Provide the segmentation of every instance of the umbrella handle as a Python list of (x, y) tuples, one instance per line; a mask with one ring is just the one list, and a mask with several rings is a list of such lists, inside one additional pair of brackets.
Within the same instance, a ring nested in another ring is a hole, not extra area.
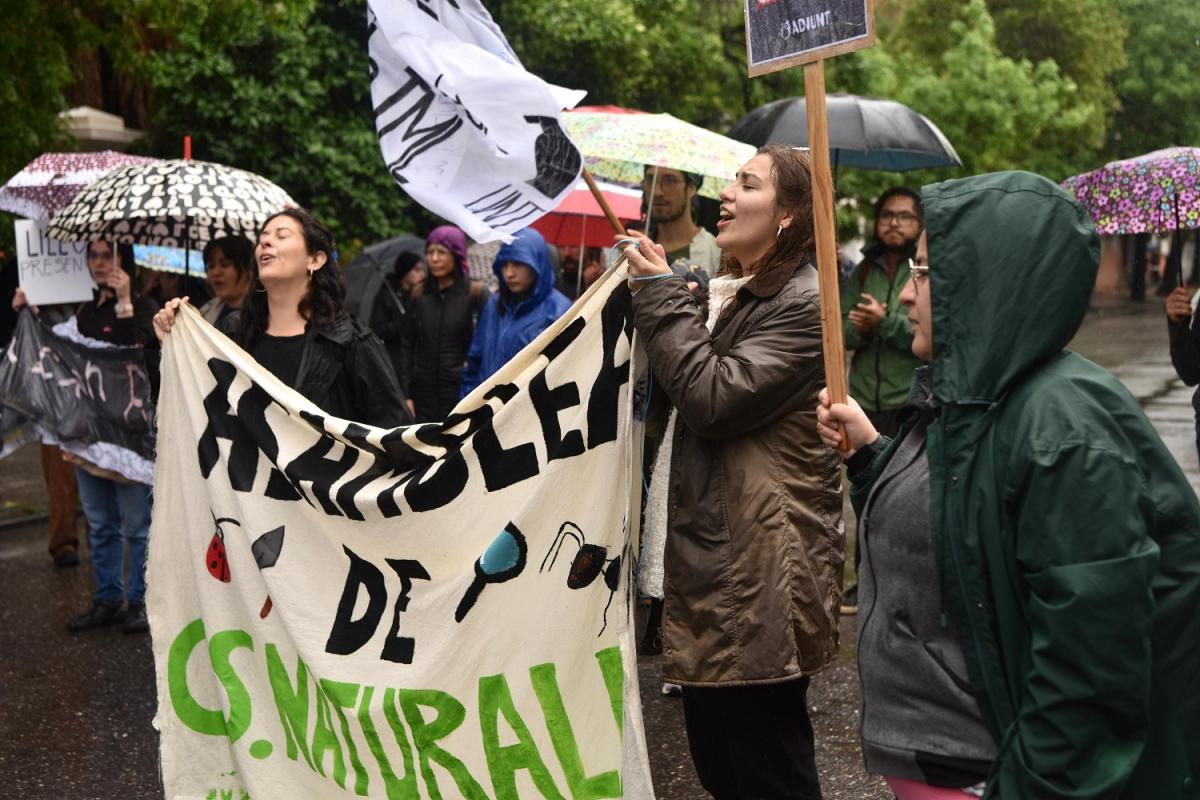
[(599, 205), (604, 212), (615, 233), (620, 236), (626, 236), (626, 230), (612, 209), (587, 168), (585, 166), (582, 170), (582, 175), (590, 190), (593, 194)]

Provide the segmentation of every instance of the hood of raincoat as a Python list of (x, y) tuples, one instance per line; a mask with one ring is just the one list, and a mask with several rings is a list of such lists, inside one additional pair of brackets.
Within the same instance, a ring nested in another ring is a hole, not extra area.
[(514, 240), (510, 243), (502, 245), (493, 264), (493, 270), (499, 280), (501, 296), (507, 303), (511, 303), (511, 295), (508, 291), (502, 275), (502, 265), (510, 260), (530, 266), (536, 274), (536, 282), (528, 298), (521, 303), (527, 307), (537, 306), (555, 290), (556, 279), (546, 243), (542, 235), (532, 228), (524, 228), (514, 233)]
[(1100, 245), (1089, 216), (1064, 189), (1044, 177), (1015, 170), (932, 184), (923, 189), (931, 290), (933, 339), (933, 392), (936, 404), (992, 404), (1036, 366), (1064, 349), (1084, 320), (1098, 267)]

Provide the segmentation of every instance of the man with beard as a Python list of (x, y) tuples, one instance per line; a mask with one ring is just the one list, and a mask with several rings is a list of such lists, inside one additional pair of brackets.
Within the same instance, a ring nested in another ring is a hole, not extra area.
[(854, 351), (849, 380), (850, 394), (857, 399), (877, 430), (888, 436), (895, 435), (898, 415), (907, 400), (913, 370), (921, 364), (910, 352), (913, 337), (905, 310), (897, 300), (910, 275), (904, 264), (912, 256), (923, 227), (921, 200), (917, 193), (905, 187), (893, 187), (884, 192), (875, 204), (875, 242), (862, 252), (864, 257), (851, 273), (842, 296), (842, 312), (845, 323), (845, 347)]
[(693, 220), (693, 200), (702, 183), (702, 176), (662, 167), (646, 166), (643, 180), (644, 204), (648, 207), (652, 230), (647, 232), (650, 238), (665, 247), (667, 264), (673, 264), (681, 258), (690, 265), (704, 270), (710, 275), (715, 273), (720, 263), (721, 253), (713, 235)]
[[(875, 242), (863, 251), (863, 258), (850, 274), (841, 295), (845, 348), (854, 351), (849, 378), (849, 393), (857, 400), (876, 429), (890, 438), (898, 433), (900, 412), (908, 399), (913, 371), (922, 364), (912, 353), (913, 336), (906, 310), (899, 301), (900, 294), (909, 279), (908, 261), (915, 253), (916, 244), (923, 230), (923, 210), (920, 194), (906, 187), (891, 187), (881, 195), (875, 205)], [(857, 583), (845, 588), (842, 611), (851, 614), (857, 609)], [(856, 575), (860, 562), (860, 553), (856, 536), (854, 561)]]

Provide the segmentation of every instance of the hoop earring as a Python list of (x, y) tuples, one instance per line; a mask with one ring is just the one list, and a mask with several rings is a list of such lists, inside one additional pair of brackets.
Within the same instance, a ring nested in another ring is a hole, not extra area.
[(265, 286), (261, 282), (261, 280), (256, 278), (257, 286), (254, 287), (254, 290), (259, 293), (266, 293)]

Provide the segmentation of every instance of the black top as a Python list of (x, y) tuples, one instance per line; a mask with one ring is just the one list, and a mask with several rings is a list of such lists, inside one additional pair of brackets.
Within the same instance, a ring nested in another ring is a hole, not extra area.
[(132, 317), (120, 318), (116, 316), (116, 300), (106, 293), (101, 300), (100, 292), (96, 292), (94, 301), (81, 305), (77, 312), (77, 326), (80, 333), (90, 338), (118, 345), (157, 348), (158, 344), (153, 327), (153, 318), (160, 306), (152, 299), (143, 295), (133, 298), (134, 313)]
[(263, 333), (256, 337), (250, 351), (253, 358), (289, 387), (295, 388), (300, 362), (307, 334), (303, 333), (291, 336), (279, 337)]
[[(241, 314), (240, 310), (219, 321), (217, 328), (229, 336), (274, 374), (328, 414), (384, 428), (390, 428), (413, 423), (386, 351), (381, 341), (344, 311), (339, 312), (331, 324), (320, 327), (310, 323), (304, 336), (282, 338), (251, 334), (243, 336), (240, 330)], [(294, 347), (292, 355), (278, 353), (279, 349)]]

